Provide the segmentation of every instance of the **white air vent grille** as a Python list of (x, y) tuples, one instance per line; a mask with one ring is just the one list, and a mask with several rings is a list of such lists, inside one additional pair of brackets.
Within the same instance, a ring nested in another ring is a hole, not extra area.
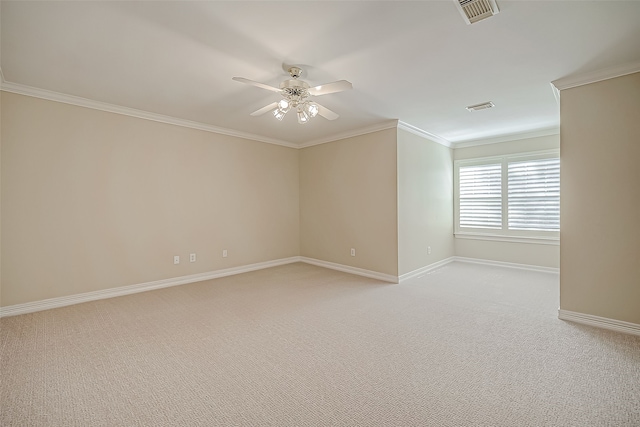
[(465, 108), (469, 111), (475, 111), (492, 108), (495, 106), (492, 102), (486, 102), (484, 103), (468, 106)]
[(492, 16), (498, 13), (499, 10), (495, 0), (454, 0), (458, 7), (466, 23), (469, 24), (474, 23)]

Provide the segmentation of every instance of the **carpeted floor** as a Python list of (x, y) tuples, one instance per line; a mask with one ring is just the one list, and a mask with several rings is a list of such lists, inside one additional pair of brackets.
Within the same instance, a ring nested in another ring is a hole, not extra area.
[(459, 263), (453, 263), (397, 286), (300, 263), (224, 278), (8, 318), (0, 319), (1, 367), (0, 425), (5, 426), (602, 426), (640, 426), (640, 338), (558, 320), (558, 275)]

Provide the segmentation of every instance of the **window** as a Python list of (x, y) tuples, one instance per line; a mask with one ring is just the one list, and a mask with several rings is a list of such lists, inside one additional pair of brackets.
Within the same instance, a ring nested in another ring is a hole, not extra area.
[(456, 185), (455, 203), (456, 223), (455, 231), (456, 237), (487, 238), (502, 240), (536, 239), (542, 243), (552, 243), (559, 239), (560, 199), (560, 163), (557, 151), (510, 156), (455, 161)]
[(508, 162), (508, 228), (512, 230), (527, 230), (558, 231), (560, 218), (560, 167), (558, 158), (545, 159), (514, 162)]
[(501, 163), (473, 166), (460, 166), (459, 171), (459, 223), (461, 228), (502, 229), (502, 210)]

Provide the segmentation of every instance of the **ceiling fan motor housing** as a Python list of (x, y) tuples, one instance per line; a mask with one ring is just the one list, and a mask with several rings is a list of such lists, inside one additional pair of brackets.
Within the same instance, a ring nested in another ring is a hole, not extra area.
[(296, 97), (305, 98), (309, 96), (308, 89), (310, 87), (308, 83), (298, 80), (284, 80), (280, 85), (280, 89), (287, 95)]

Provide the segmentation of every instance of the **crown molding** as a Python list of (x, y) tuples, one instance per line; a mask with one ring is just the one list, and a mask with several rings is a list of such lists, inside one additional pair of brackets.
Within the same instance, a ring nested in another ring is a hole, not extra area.
[(398, 121), (398, 128), (406, 131), (429, 140), (436, 143), (440, 144), (449, 148), (453, 148), (453, 143), (439, 136), (426, 131), (411, 125), (402, 121)]
[(474, 146), (487, 145), (496, 143), (513, 141), (533, 138), (546, 136), (559, 135), (559, 127), (549, 127), (551, 128), (546, 128), (529, 131), (507, 134), (486, 138), (464, 141), (452, 144), (454, 149), (465, 148)]
[(398, 127), (398, 120), (390, 120), (363, 128), (348, 131), (317, 139), (306, 142), (296, 146), (298, 148), (304, 148), (331, 142), (339, 140), (363, 135), (383, 130), (394, 128)]
[(297, 144), (249, 133), (219, 127), (207, 124), (181, 119), (159, 114), (92, 100), (75, 96), (19, 84), (7, 82), (3, 78), (0, 86), (0, 90), (4, 91), (68, 104), (122, 115), (179, 126), (213, 133), (246, 139), (293, 148), (300, 148)]
[(560, 90), (552, 83), (550, 83), (550, 86), (555, 99), (558, 105), (560, 104)]
[(630, 63), (595, 71), (562, 78), (556, 80), (550, 83), (560, 91), (563, 90), (589, 84), (638, 72), (640, 72), (640, 61)]
[[(340, 133), (299, 144), (258, 135), (178, 118), (116, 105), (15, 83), (7, 82), (0, 67), (0, 90), (27, 96), (123, 115), (219, 134), (298, 149), (363, 135), (388, 129), (398, 128), (447, 147), (455, 149), (537, 137), (559, 134), (559, 128), (555, 127), (551, 128), (459, 142), (453, 142), (409, 124), (398, 120), (389, 120), (366, 127)], [(638, 63), (638, 68), (640, 72), (640, 63)], [(625, 74), (635, 72), (631, 71)]]
[(75, 96), (5, 81), (1, 74), (0, 90), (27, 96), (108, 112), (194, 129), (219, 134), (298, 149), (371, 133), (397, 127), (399, 122), (395, 120), (387, 121), (363, 128), (349, 131), (314, 140), (300, 144), (270, 138), (258, 135), (215, 126), (159, 114), (92, 100)]

